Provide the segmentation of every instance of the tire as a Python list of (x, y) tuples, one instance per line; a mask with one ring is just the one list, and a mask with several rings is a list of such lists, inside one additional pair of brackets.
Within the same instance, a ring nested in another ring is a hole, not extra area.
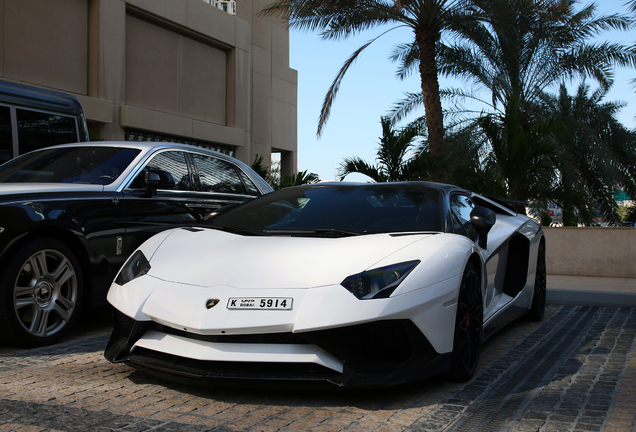
[(483, 338), (483, 302), (480, 277), (476, 267), (472, 263), (468, 263), (463, 275), (459, 292), (455, 324), (453, 350), (449, 378), (457, 382), (464, 382), (472, 378), (477, 368), (481, 352), (481, 345)]
[(53, 239), (40, 239), (27, 244), (13, 257), (9, 260), (0, 280), (0, 339), (14, 346), (33, 347), (49, 345), (58, 341), (66, 334), (78, 317), (82, 303), (83, 292), (83, 279), (80, 265), (73, 252), (60, 241)]
[(546, 267), (546, 256), (544, 243), (540, 243), (538, 251), (537, 264), (535, 276), (535, 280), (533, 298), (531, 306), (526, 318), (531, 321), (538, 322), (543, 319), (545, 312), (547, 290)]

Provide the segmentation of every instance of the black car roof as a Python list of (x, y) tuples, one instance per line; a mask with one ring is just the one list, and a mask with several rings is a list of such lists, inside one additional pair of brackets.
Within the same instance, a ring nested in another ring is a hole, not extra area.
[[(298, 186), (296, 187), (309, 187), (332, 186), (350, 186), (354, 187), (358, 186), (381, 185), (393, 186), (398, 185), (418, 185), (422, 187), (426, 187), (436, 189), (441, 191), (445, 194), (449, 194), (452, 192), (458, 192), (465, 193), (478, 199), (479, 204), (489, 208), (497, 213), (506, 214), (513, 216), (518, 213), (515, 209), (505, 203), (505, 200), (500, 200), (488, 197), (485, 197), (454, 185), (442, 183), (426, 181), (416, 181), (394, 182), (376, 183), (354, 182), (337, 182), (325, 182), (308, 185)], [(522, 201), (517, 202), (522, 204)]]

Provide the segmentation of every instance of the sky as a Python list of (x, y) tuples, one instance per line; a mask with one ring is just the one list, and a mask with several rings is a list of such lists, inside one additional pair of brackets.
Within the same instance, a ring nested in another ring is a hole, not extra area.
[[(420, 82), (417, 74), (400, 81), (396, 76), (397, 65), (388, 60), (394, 46), (410, 40), (412, 36), (407, 29), (392, 30), (377, 40), (361, 54), (346, 74), (332, 108), (331, 114), (320, 138), (316, 136), (318, 120), (324, 97), (341, 66), (356, 49), (380, 33), (380, 31), (369, 31), (349, 39), (338, 41), (322, 41), (317, 34), (290, 30), (290, 67), (298, 71), (298, 170), (316, 173), (324, 181), (336, 180), (338, 167), (346, 157), (358, 156), (371, 164), (376, 164), (376, 152), (381, 134), (380, 118), (386, 115), (395, 104), (404, 97), (404, 92), (420, 92)], [(627, 104), (618, 115), (619, 120), (628, 128), (636, 128), (636, 88), (630, 81), (636, 78), (636, 70), (616, 69), (615, 74), (615, 84), (604, 100), (614, 102), (621, 101)], [(625, 0), (596, 0), (599, 14), (626, 13)], [(636, 29), (628, 32), (606, 34), (606, 40), (632, 46), (636, 44)], [(440, 78), (440, 87), (464, 85), (461, 81), (452, 81)], [(396, 126), (402, 126), (423, 113), (422, 111)]]

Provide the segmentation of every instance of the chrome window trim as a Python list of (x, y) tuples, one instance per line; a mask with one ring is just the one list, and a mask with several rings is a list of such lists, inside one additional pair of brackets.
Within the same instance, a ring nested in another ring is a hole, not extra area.
[[(139, 190), (141, 189), (128, 187), (130, 184), (149, 160), (155, 155), (167, 151), (181, 151), (187, 154), (197, 153), (205, 156), (214, 157), (225, 161), (231, 164), (249, 178), (251, 179), (261, 195), (271, 192), (271, 190), (265, 190), (263, 185), (247, 170), (244, 167), (250, 168), (247, 164), (234, 158), (215, 151), (201, 148), (193, 148), (189, 145), (140, 141), (111, 141), (106, 143), (96, 142), (61, 144), (53, 147), (71, 147), (80, 146), (84, 147), (91, 146), (102, 147), (100, 146), (134, 149), (139, 150), (139, 154), (122, 173), (118, 179), (112, 183), (104, 186), (104, 191), (123, 193), (127, 191)], [(238, 195), (223, 193), (217, 193), (221, 195), (247, 197), (251, 199), (255, 197), (254, 195)], [(212, 192), (190, 191), (177, 191), (180, 192), (210, 193)], [(1, 105), (10, 106), (7, 103)]]
[[(67, 197), (55, 197), (38, 199), (37, 203), (47, 202), (72, 201), (76, 201), (80, 200), (84, 201), (107, 200), (111, 200), (112, 197), (108, 196), (93, 196), (89, 197), (79, 197), (75, 198)], [(21, 198), (23, 199), (7, 200), (2, 202), (3, 205), (17, 204), (22, 205), (28, 204), (30, 201), (27, 199)]]
[[(121, 181), (120, 186), (115, 189), (119, 192), (142, 190), (139, 188), (133, 188), (129, 186), (150, 159), (161, 152), (172, 151), (182, 151), (187, 154), (197, 154), (209, 157), (214, 157), (229, 163), (234, 167), (244, 173), (248, 178), (252, 178), (240, 165), (236, 164), (232, 157), (223, 154), (212, 150), (184, 148), (177, 145), (174, 146), (165, 144), (167, 145), (159, 145), (154, 148), (146, 150), (145, 154), (142, 154), (136, 165), (128, 175)], [(234, 194), (215, 192), (191, 191), (177, 191), (171, 190), (171, 192), (185, 192), (190, 193), (194, 192), (200, 194), (211, 194), (223, 196), (236, 196), (254, 198), (253, 195)], [(255, 180), (252, 181), (262, 195), (266, 193)]]
[[(142, 154), (140, 155), (140, 159), (135, 162), (135, 166), (131, 170), (127, 176), (121, 181), (120, 186), (116, 190), (119, 192), (129, 191), (140, 190), (140, 188), (135, 188), (129, 187), (130, 185), (141, 171), (150, 159), (161, 152), (168, 151), (172, 150), (172, 147), (166, 146), (159, 146), (153, 149), (148, 149), (142, 150)], [(185, 192), (191, 192), (190, 190)]]

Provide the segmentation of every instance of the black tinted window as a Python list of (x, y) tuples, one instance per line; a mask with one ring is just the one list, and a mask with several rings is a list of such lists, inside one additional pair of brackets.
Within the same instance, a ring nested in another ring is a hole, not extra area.
[(191, 176), (189, 172), (185, 153), (180, 151), (165, 151), (153, 156), (144, 168), (144, 170), (137, 176), (132, 185), (133, 188), (145, 188), (145, 172), (149, 170), (155, 170), (164, 171), (170, 174), (175, 181), (174, 190), (194, 190)]
[(16, 114), (18, 130), (18, 137), (19, 149), (21, 154), (34, 150), (58, 144), (77, 142), (78, 138), (75, 118), (59, 115), (33, 111), (22, 109), (16, 109)]
[(12, 140), (11, 122), (10, 113), (10, 108), (6, 106), (0, 106), (0, 164), (5, 162), (11, 159), (13, 155)]
[(243, 181), (247, 190), (248, 195), (257, 196), (261, 195), (261, 194), (258, 189), (253, 182), (244, 172), (239, 169), (238, 168), (239, 175)]
[[(478, 237), (478, 234), (474, 228), (470, 220), (470, 214), (475, 206), (469, 196), (458, 194), (453, 194), (451, 197), (451, 209), (456, 220), (453, 221), (456, 233), (466, 235), (475, 241)], [(461, 225), (462, 231), (459, 231), (458, 224)]]
[(0, 182), (10, 183), (15, 182), (78, 183), (103, 185), (112, 183), (128, 166), (139, 153), (139, 150), (134, 149), (107, 147), (82, 147), (80, 148), (73, 148), (45, 150), (21, 156), (9, 162), (0, 169)]
[(442, 226), (439, 205), (439, 193), (435, 189), (416, 186), (371, 185), (367, 186), (322, 186), (290, 188), (265, 195), (211, 219), (211, 224), (232, 227), (238, 227), (254, 231), (266, 231), (270, 233), (293, 231), (338, 230), (366, 233), (417, 231), (442, 231)]
[(194, 161), (199, 175), (201, 190), (205, 192), (231, 193), (234, 194), (247, 194), (247, 191), (236, 170), (232, 164), (223, 160), (208, 156), (197, 154), (193, 154)]

